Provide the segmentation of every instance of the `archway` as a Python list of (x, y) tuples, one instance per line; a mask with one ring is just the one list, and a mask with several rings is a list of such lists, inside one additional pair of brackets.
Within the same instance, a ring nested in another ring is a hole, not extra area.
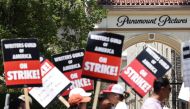
[(179, 55), (181, 51), (181, 41), (171, 37), (171, 36), (161, 34), (155, 33), (147, 33), (145, 34), (138, 35), (128, 38), (129, 39), (125, 39), (124, 46), (123, 45), (123, 50), (124, 50), (131, 46), (140, 42), (159, 42), (167, 45), (174, 49)]

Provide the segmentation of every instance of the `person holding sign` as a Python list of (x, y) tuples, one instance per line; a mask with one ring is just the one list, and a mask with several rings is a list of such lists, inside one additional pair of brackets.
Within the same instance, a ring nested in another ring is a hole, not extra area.
[(91, 97), (91, 93), (87, 93), (84, 89), (80, 88), (75, 88), (71, 90), (69, 94), (69, 98), (68, 101), (70, 105), (70, 108), (68, 109), (87, 109), (87, 103), (90, 102), (91, 98), (90, 95)]
[[(8, 109), (26, 109), (25, 102), (25, 96), (23, 95), (21, 95), (16, 98), (10, 100), (10, 104)], [(32, 104), (32, 98), (28, 96), (29, 104), (30, 102), (30, 108)]]
[[(18, 109), (26, 109), (25, 104), (25, 96), (23, 95), (21, 95), (17, 98), (20, 100), (20, 104)], [(31, 99), (28, 95), (29, 102), (31, 106), (32, 104), (32, 97)]]
[(127, 97), (129, 93), (124, 91), (126, 90), (119, 84), (111, 84), (113, 85), (109, 85), (107, 89), (103, 91), (103, 93), (107, 93), (108, 94), (108, 98), (112, 104), (113, 105), (112, 109), (128, 109), (128, 105), (124, 102), (123, 101), (125, 98), (127, 94)]
[(111, 109), (112, 105), (110, 101), (107, 96), (109, 95), (106, 94), (102, 92), (104, 91), (101, 91), (99, 96), (98, 99), (99, 102), (98, 109)]
[(170, 84), (168, 78), (162, 77), (163, 78), (158, 78), (158, 79), (154, 81), (153, 88), (154, 88), (152, 96), (146, 100), (145, 101), (141, 108), (142, 109), (161, 109), (163, 108), (161, 104), (162, 101), (169, 98), (169, 93), (170, 95), (171, 89)]

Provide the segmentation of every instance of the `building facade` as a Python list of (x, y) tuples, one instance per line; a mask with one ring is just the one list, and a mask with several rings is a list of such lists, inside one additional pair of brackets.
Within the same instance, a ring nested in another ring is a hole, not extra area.
[[(178, 99), (178, 96), (182, 81), (183, 77), (183, 73), (181, 71), (181, 43), (184, 41), (190, 40), (190, 0), (98, 0), (99, 4), (105, 6), (108, 10), (108, 16), (100, 23), (96, 25), (96, 31), (104, 31), (111, 32), (124, 35), (125, 39), (123, 49), (123, 62), (122, 67), (130, 63), (136, 56), (146, 45), (150, 45), (156, 49), (165, 57), (171, 62), (173, 66), (171, 70), (166, 74), (170, 79), (172, 89), (169, 101), (165, 103), (171, 108), (169, 109), (188, 109), (188, 103), (182, 101)], [(132, 96), (126, 101), (129, 103), (130, 109), (140, 109), (143, 102), (146, 97), (142, 99), (134, 92), (132, 92)], [(130, 88), (127, 85), (126, 88)], [(150, 94), (147, 94), (148, 97)]]

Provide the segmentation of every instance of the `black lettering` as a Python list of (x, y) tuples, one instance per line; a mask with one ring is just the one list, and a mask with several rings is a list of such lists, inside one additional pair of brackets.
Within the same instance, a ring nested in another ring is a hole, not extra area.
[(184, 47), (183, 48), (183, 58), (185, 59), (190, 58), (190, 47), (188, 46)]
[(167, 15), (162, 15), (164, 16), (160, 16), (158, 26), (163, 26), (167, 23), (166, 22), (170, 20), (170, 17)]
[(119, 27), (123, 26), (125, 22), (127, 22), (129, 20), (128, 16), (120, 16), (119, 18), (118, 16), (117, 22), (119, 23), (115, 24)]

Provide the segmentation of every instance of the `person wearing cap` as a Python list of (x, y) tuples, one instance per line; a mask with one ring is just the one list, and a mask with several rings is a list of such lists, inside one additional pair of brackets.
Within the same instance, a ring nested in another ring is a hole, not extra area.
[[(21, 95), (15, 98), (10, 98), (10, 102), (9, 109), (26, 109), (25, 104), (25, 96), (23, 95)], [(32, 101), (31, 97), (28, 96), (28, 98), (30, 106), (32, 105)]]
[(171, 89), (170, 84), (168, 78), (164, 77), (162, 78), (158, 78), (158, 79), (154, 81), (153, 85), (154, 91), (153, 89), (153, 94), (147, 99), (146, 99), (141, 108), (142, 109), (163, 109), (161, 102), (164, 101), (164, 100), (169, 98), (169, 96)]
[(103, 94), (104, 93), (108, 94), (108, 98), (110, 102), (111, 102), (113, 106), (112, 109), (128, 109), (128, 105), (123, 101), (125, 97), (126, 93), (124, 88), (119, 84), (112, 84), (111, 86), (110, 84), (106, 90), (103, 90)]
[(98, 102), (99, 106), (98, 104), (98, 109), (111, 109), (112, 105), (110, 101), (107, 96), (108, 95), (102, 92), (104, 91), (101, 91), (99, 96), (98, 99), (99, 104)]
[(69, 98), (68, 101), (70, 105), (70, 108), (68, 109), (87, 109), (87, 103), (90, 102), (91, 98), (90, 95), (91, 97), (91, 93), (87, 93), (84, 89), (80, 88), (75, 88), (71, 90), (69, 94)]

